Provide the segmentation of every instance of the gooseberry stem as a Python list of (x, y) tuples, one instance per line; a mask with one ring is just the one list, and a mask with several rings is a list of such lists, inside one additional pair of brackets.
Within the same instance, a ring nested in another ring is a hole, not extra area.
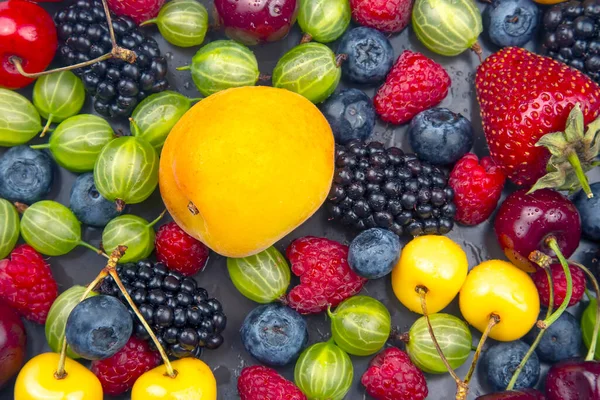
[(40, 149), (45, 149), (50, 148), (50, 147), (49, 143), (44, 143), (46, 144), (30, 145), (30, 148), (35, 150)]
[[(513, 389), (520, 374), (525, 365), (537, 347), (543, 336), (547, 328), (542, 328), (539, 332), (534, 341), (521, 361), (515, 370), (506, 388), (507, 392)], [(551, 272), (548, 266), (543, 268), (547, 276), (549, 287), (549, 302), (548, 309), (546, 315), (546, 319), (551, 315), (553, 307), (553, 299), (554, 295), (553, 290), (553, 284)]]
[(192, 68), (190, 67), (192, 66), (189, 65), (185, 66), (177, 67), (176, 70), (180, 71), (184, 71), (189, 70)]
[(29, 73), (24, 71), (21, 58), (12, 55), (9, 60), (21, 75), (31, 79), (34, 79), (44, 75), (48, 75), (57, 72), (67, 71), (88, 66), (111, 58), (115, 58), (123, 60), (129, 63), (133, 63), (136, 60), (137, 56), (134, 51), (118, 46), (115, 36), (109, 9), (106, 0), (101, 0), (102, 2), (111, 39), (112, 47), (111, 51), (95, 59), (64, 67), (33, 73)]
[(152, 227), (157, 223), (163, 218), (167, 211), (165, 208), (156, 219), (148, 223), (150, 224), (146, 225), (149, 227)]
[(157, 18), (153, 18), (139, 24), (139, 26), (145, 26), (151, 24), (156, 24), (158, 20)]
[[(597, 302), (600, 297), (600, 287), (595, 277), (589, 269), (581, 264), (571, 261), (571, 263), (575, 265), (585, 272), (588, 277), (591, 281), (593, 286), (596, 293), (596, 300), (597, 304), (596, 311), (596, 317), (590, 345), (586, 356), (585, 361), (590, 361), (594, 359), (595, 352), (597, 345), (597, 340), (598, 334), (600, 330), (600, 304)], [(589, 293), (587, 297), (590, 297)]]
[(53, 115), (49, 113), (47, 121), (40, 135), (40, 137), (44, 137), (48, 131), (48, 129), (49, 129), (53, 119)]
[(481, 45), (477, 42), (475, 42), (471, 47), (471, 49), (478, 57), (480, 63), (483, 63), (482, 54), (483, 51)]
[(572, 150), (568, 155), (567, 158), (574, 171), (576, 176), (588, 198), (593, 198), (594, 196), (588, 181), (587, 177), (584, 172), (580, 161), (578, 156), (576, 152)]
[(93, 251), (99, 255), (103, 256), (108, 259), (110, 259), (110, 258), (106, 253), (99, 249), (84, 241), (80, 241), (78, 244)]
[(140, 134), (140, 130), (139, 127), (133, 118), (130, 117), (129, 120), (131, 124), (132, 128), (132, 132), (131, 132), (133, 136), (139, 135)]
[(311, 42), (313, 38), (311, 37), (313, 36), (307, 33), (304, 33), (304, 34), (301, 39), (300, 44), (305, 44)]

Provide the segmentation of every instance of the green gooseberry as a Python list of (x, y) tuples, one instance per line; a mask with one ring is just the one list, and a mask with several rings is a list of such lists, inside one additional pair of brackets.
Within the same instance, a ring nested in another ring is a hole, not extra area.
[(33, 90), (33, 103), (40, 114), (47, 122), (41, 135), (43, 137), (53, 121), (59, 123), (66, 119), (75, 115), (81, 110), (85, 100), (85, 90), (82, 82), (72, 71), (62, 71), (42, 76), (36, 80)]
[(179, 120), (190, 108), (195, 99), (190, 99), (174, 91), (165, 91), (151, 95), (143, 100), (135, 109), (130, 120), (130, 128), (133, 136), (142, 138), (149, 142), (157, 151), (162, 147), (171, 130)]
[(101, 252), (81, 239), (81, 224), (71, 210), (63, 205), (57, 202), (49, 200), (44, 200), (35, 203), (24, 210), (22, 216), (20, 227), (21, 234), (26, 243), (32, 247), (38, 252), (48, 256), (60, 256), (68, 253), (78, 245), (84, 246), (100, 254)]
[(412, 25), (418, 39), (430, 50), (438, 54), (454, 57), (470, 47), (479, 54), (481, 50), (478, 44), (477, 40), (483, 29), (481, 13), (473, 0), (416, 0), (412, 12)]
[(208, 27), (208, 13), (204, 5), (195, 0), (173, 0), (163, 5), (157, 17), (144, 22), (140, 26), (156, 23), (160, 33), (164, 37), (166, 41), (176, 46), (183, 47), (188, 47), (197, 46), (203, 43)]
[[(76, 285), (68, 289), (57, 297), (50, 308), (45, 325), (45, 335), (49, 346), (53, 352), (60, 353), (62, 348), (65, 332), (67, 318), (75, 306), (80, 302), (83, 295), (87, 287)], [(67, 356), (73, 359), (81, 358), (67, 345)], [(99, 294), (93, 291), (88, 294), (86, 298), (92, 297)]]
[(0, 88), (0, 146), (14, 146), (24, 144), (33, 138), (42, 128), (40, 115), (33, 104), (25, 97), (13, 91)]
[(351, 8), (348, 0), (300, 0), (300, 4), (298, 14), (298, 22), (302, 31), (306, 34), (302, 41), (306, 42), (312, 40), (322, 43), (328, 43), (336, 40), (345, 32), (349, 25), (351, 20)]
[(135, 262), (148, 257), (154, 249), (155, 236), (154, 225), (165, 215), (166, 209), (154, 221), (149, 222), (138, 216), (128, 214), (119, 216), (108, 222), (102, 234), (102, 242), (105, 253), (110, 254), (120, 245), (127, 246), (127, 249), (119, 261), (120, 263)]
[(19, 215), (15, 207), (8, 200), (0, 198), (0, 259), (7, 257), (14, 248), (19, 237), (20, 225)]
[(191, 66), (185, 66), (176, 69), (181, 70), (191, 70), (193, 80), (200, 93), (204, 96), (208, 96), (217, 92), (231, 88), (247, 86), (254, 86), (257, 82), (259, 78), (259, 72), (257, 59), (251, 50), (245, 46), (232, 40), (218, 40), (208, 44), (203, 47), (193, 56)]
[(285, 295), (290, 282), (291, 275), (289, 266), (283, 255), (274, 247), (272, 246), (255, 255), (242, 258), (227, 258), (227, 266), (229, 275), (235, 287), (246, 297), (258, 303), (266, 304), (281, 298)]
[(117, 210), (122, 211), (126, 204), (134, 204), (142, 202), (150, 196), (158, 184), (158, 175), (159, 161), (157, 152), (146, 140), (131, 136), (125, 136), (113, 140), (104, 146), (94, 166), (94, 182), (99, 193), (108, 200), (116, 202)]
[(273, 72), (272, 80), (274, 87), (286, 89), (299, 94), (316, 104), (324, 101), (334, 92), (340, 80), (341, 74), (340, 66), (343, 58), (335, 55), (329, 47), (320, 43), (311, 42), (298, 45), (287, 52), (278, 62)]
[(314, 344), (303, 351), (296, 363), (294, 373), (294, 380), (296, 384), (309, 400), (319, 400), (323, 399), (332, 400), (342, 400), (351, 387), (353, 376), (353, 366), (350, 358), (347, 353), (333, 343), (333, 341)]
[[(584, 311), (582, 315), (581, 323), (582, 335), (583, 341), (587, 349), (589, 350), (591, 344), (595, 322), (596, 322), (597, 304), (597, 299), (591, 296), (590, 297), (590, 301), (588, 305)], [(600, 360), (600, 344), (596, 346), (594, 357), (595, 360)], [(598, 340), (600, 343), (600, 331), (598, 334)]]
[[(430, 320), (435, 336), (442, 351), (453, 369), (460, 367), (468, 358), (470, 354), (472, 345), (472, 336), (467, 324), (463, 321), (453, 315), (442, 313), (430, 314)], [(408, 341), (406, 348), (410, 358), (415, 365), (424, 372), (435, 374), (442, 374), (448, 372), (434, 345), (429, 332), (425, 315), (416, 321), (409, 330)]]
[(34, 145), (30, 148), (37, 149), (41, 149), (48, 148), (59, 165), (73, 172), (79, 173), (92, 171), (96, 161), (101, 151), (106, 144), (115, 138), (114, 132), (109, 123), (100, 117), (89, 114), (82, 114), (68, 118), (61, 122), (53, 132), (47, 144)]
[(335, 312), (328, 311), (331, 321), (332, 336), (336, 344), (343, 350), (350, 354), (360, 356), (365, 356), (374, 354), (380, 350), (386, 343), (390, 334), (391, 328), (391, 317), (389, 312), (385, 306), (379, 301), (371, 297), (362, 295), (352, 297), (344, 301), (336, 308)]

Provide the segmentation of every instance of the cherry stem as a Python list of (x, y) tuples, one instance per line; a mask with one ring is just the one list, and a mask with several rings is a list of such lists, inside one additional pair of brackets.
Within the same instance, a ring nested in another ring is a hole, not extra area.
[[(525, 365), (537, 347), (543, 336), (547, 328), (542, 328), (539, 332), (534, 341), (517, 367), (514, 372), (506, 388), (507, 392), (513, 389), (520, 374)], [(553, 290), (553, 283), (550, 268), (547, 266), (543, 268), (546, 274), (549, 286), (549, 302), (548, 309), (546, 315), (546, 319), (551, 315), (553, 307), (553, 299), (554, 295)]]
[(555, 237), (551, 236), (546, 239), (546, 243), (554, 252), (559, 260), (563, 270), (566, 280), (566, 292), (565, 297), (562, 303), (559, 307), (550, 317), (545, 319), (542, 324), (537, 324), (541, 328), (547, 328), (553, 323), (561, 316), (568, 306), (572, 296), (572, 278), (569, 266), (567, 261), (564, 257), (560, 249)]
[[(596, 300), (597, 304), (596, 311), (596, 317), (592, 336), (588, 352), (586, 356), (585, 361), (589, 361), (593, 360), (595, 353), (597, 345), (597, 340), (598, 334), (600, 330), (600, 305), (598, 302), (600, 295), (600, 287), (595, 277), (589, 269), (581, 264), (571, 261), (572, 264), (575, 265), (585, 272), (588, 277), (591, 281), (593, 286), (596, 293)], [(589, 293), (587, 297), (591, 297)]]
[(157, 223), (163, 218), (167, 211), (165, 208), (156, 219), (152, 221), (146, 226), (151, 227), (152, 227)]
[(478, 57), (480, 64), (483, 62), (482, 53), (483, 51), (481, 45), (477, 42), (475, 42), (471, 47), (471, 49)]
[(102, 0), (102, 2), (111, 39), (112, 47), (111, 51), (95, 59), (72, 65), (34, 73), (29, 73), (25, 72), (22, 65), (22, 61), (19, 57), (13, 56), (9, 57), (9, 61), (13, 64), (21, 75), (31, 79), (37, 78), (41, 76), (51, 74), (57, 72), (67, 71), (88, 66), (111, 58), (117, 58), (125, 61), (129, 63), (133, 63), (137, 57), (136, 53), (134, 51), (120, 47), (116, 42), (116, 40), (109, 9), (106, 0)]
[(586, 194), (588, 198), (593, 198), (593, 193), (590, 187), (588, 179), (584, 172), (577, 154), (575, 151), (570, 151), (567, 157), (567, 159), (571, 165), (577, 177), (577, 178), (581, 185), (583, 190)]
[(476, 365), (479, 357), (483, 348), (483, 346), (487, 339), (492, 328), (497, 325), (500, 321), (500, 317), (496, 314), (492, 313), (490, 316), (488, 324), (481, 337), (476, 350), (470, 367), (464, 379), (464, 382), (467, 386), (475, 370)]
[(49, 129), (53, 119), (53, 115), (51, 114), (49, 114), (47, 121), (40, 135), (40, 137), (44, 137), (48, 131), (48, 129)]

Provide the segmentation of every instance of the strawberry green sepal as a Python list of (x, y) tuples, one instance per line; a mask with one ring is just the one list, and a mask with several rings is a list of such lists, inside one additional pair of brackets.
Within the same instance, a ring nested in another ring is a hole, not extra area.
[(569, 114), (564, 132), (554, 132), (542, 136), (536, 144), (536, 147), (546, 147), (551, 154), (547, 167), (547, 174), (539, 179), (528, 192), (531, 193), (539, 189), (546, 188), (574, 192), (582, 188), (589, 198), (593, 197), (589, 183), (585, 173), (600, 164), (596, 159), (600, 151), (600, 117), (589, 124), (584, 134), (584, 118), (579, 104), (576, 104)]

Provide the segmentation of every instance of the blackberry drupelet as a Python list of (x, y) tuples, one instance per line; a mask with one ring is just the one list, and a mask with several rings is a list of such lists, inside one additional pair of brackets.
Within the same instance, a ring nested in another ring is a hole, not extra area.
[(454, 227), (453, 219), (456, 209), (453, 200), (454, 192), (448, 185), (448, 172), (442, 169), (421, 161), (413, 154), (404, 154), (401, 149), (395, 147), (385, 148), (381, 142), (366, 142), (354, 140), (345, 145), (336, 147), (336, 168), (333, 185), (329, 194), (327, 207), (332, 218), (361, 230), (377, 227), (388, 229), (399, 235), (406, 233), (415, 236), (426, 234), (446, 234)]
[[(93, 97), (95, 111), (106, 117), (129, 117), (137, 104), (150, 94), (160, 92), (168, 88), (166, 59), (162, 57), (157, 43), (153, 38), (145, 37), (132, 20), (126, 17), (113, 17), (112, 22), (117, 44), (136, 53), (136, 60), (131, 64), (121, 59), (113, 58), (73, 70), (81, 78), (87, 91)], [(112, 45), (103, 6), (101, 0), (79, 0), (54, 15), (60, 42), (58, 52), (62, 65), (67, 66), (88, 61), (110, 52)]]
[(544, 31), (543, 46), (548, 56), (565, 63), (581, 71), (589, 76), (595, 81), (600, 83), (600, 0), (586, 0), (582, 2), (573, 0), (568, 2), (557, 4), (547, 10), (543, 19)]
[[(162, 263), (153, 263), (149, 261), (141, 261), (134, 264), (125, 264), (117, 266), (117, 272), (127, 291), (143, 316), (169, 355), (179, 358), (190, 356), (199, 357), (203, 348), (216, 349), (223, 343), (222, 333), (226, 326), (227, 320), (219, 301), (209, 297), (206, 290), (197, 286), (196, 281), (177, 272), (168, 270)], [(100, 293), (118, 297), (127, 306), (126, 300), (111, 277), (106, 277), (100, 285)], [(154, 347), (149, 335), (131, 309), (129, 309), (134, 321), (134, 331), (137, 337), (149, 341), (151, 346)]]

